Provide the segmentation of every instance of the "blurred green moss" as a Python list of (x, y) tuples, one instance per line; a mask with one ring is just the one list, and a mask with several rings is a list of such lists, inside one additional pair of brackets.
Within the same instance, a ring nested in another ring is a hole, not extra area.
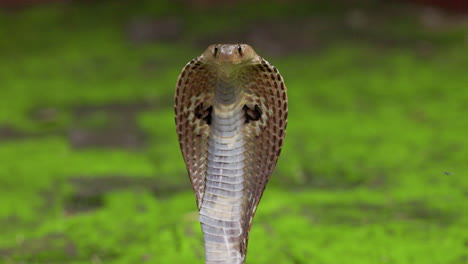
[[(94, 5), (57, 5), (0, 13), (0, 40), (0, 127), (11, 129), (19, 135), (0, 138), (0, 263), (203, 263), (203, 246), (194, 197), (190, 187), (176, 137), (172, 106), (175, 81), (183, 65), (202, 51), (189, 44), (199, 34), (209, 35), (225, 31), (234, 33), (256, 21), (293, 18), (294, 7), (278, 4), (261, 4), (256, 8), (246, 9), (241, 6), (209, 13), (164, 1), (128, 6), (108, 1)], [(288, 86), (290, 112), (287, 136), (282, 154), (254, 220), (249, 246), (248, 263), (466, 263), (467, 189), (468, 125), (466, 121), (468, 96), (467, 58), (462, 26), (440, 31), (421, 30), (415, 18), (406, 18), (368, 28), (369, 37), (404, 40), (402, 45), (392, 48), (376, 45), (372, 40), (357, 42), (345, 31), (332, 32), (319, 37), (329, 38), (335, 33), (333, 44), (310, 53), (266, 58), (279, 68)], [(85, 106), (106, 106), (119, 103), (150, 106), (136, 112), (134, 123), (145, 135), (144, 147), (135, 149), (119, 147), (74, 148), (70, 134), (74, 126), (99, 132), (113, 122), (105, 111), (96, 111), (81, 119), (76, 109)], [(187, 43), (155, 43), (136, 45), (125, 39), (125, 23), (139, 17), (163, 17), (185, 16)], [(339, 7), (301, 4), (298, 17), (327, 15), (338, 20), (347, 10)], [(431, 43), (433, 51), (428, 55), (406, 43), (422, 38)], [(244, 21), (232, 23), (236, 11), (244, 11)]]

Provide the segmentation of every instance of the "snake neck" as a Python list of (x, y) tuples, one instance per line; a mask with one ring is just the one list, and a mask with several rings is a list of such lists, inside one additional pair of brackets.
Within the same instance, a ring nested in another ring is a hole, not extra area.
[(232, 72), (229, 74), (218, 70), (218, 79), (216, 80), (216, 84), (214, 94), (215, 95), (214, 100), (214, 105), (220, 107), (224, 107), (221, 112), (230, 112), (230, 110), (234, 110), (237, 106), (236, 102), (238, 103), (242, 100), (241, 96), (242, 90), (239, 79), (239, 72), (237, 71)]
[(209, 138), (207, 171), (205, 185), (205, 191), (200, 211), (200, 219), (204, 236), (206, 264), (220, 263), (229, 264), (244, 264), (245, 256), (241, 251), (241, 243), (243, 239), (242, 220), (242, 205), (244, 197), (244, 175), (245, 143), (242, 129), (245, 119), (242, 104), (241, 91), (234, 80), (219, 79), (216, 87), (213, 108), (211, 130)]

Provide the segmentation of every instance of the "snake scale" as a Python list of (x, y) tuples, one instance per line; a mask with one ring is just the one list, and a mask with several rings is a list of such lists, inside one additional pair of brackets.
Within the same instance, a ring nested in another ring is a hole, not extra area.
[(288, 110), (287, 93), (283, 78), (275, 67), (257, 54), (248, 44), (216, 44), (208, 47), (202, 55), (190, 61), (183, 69), (177, 81), (175, 96), (175, 117), (178, 136), (182, 152), (195, 194), (204, 238), (206, 264), (241, 264), (245, 262), (249, 232), (257, 206), (279, 156), (285, 135)]

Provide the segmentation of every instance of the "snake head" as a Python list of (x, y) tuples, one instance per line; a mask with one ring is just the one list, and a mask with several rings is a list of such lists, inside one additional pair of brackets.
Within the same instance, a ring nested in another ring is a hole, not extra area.
[(260, 59), (260, 58), (255, 52), (252, 47), (246, 44), (213, 44), (208, 47), (206, 51), (201, 55), (202, 59), (209, 63), (220, 65), (232, 65), (247, 64)]

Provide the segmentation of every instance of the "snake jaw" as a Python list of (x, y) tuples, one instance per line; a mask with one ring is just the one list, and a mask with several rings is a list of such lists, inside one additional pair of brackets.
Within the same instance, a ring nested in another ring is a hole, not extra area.
[(255, 64), (259, 62), (259, 57), (255, 52), (252, 47), (246, 44), (214, 44), (210, 45), (200, 57), (200, 60), (205, 63), (213, 65), (220, 72), (227, 77), (231, 76), (241, 68), (247, 65)]

